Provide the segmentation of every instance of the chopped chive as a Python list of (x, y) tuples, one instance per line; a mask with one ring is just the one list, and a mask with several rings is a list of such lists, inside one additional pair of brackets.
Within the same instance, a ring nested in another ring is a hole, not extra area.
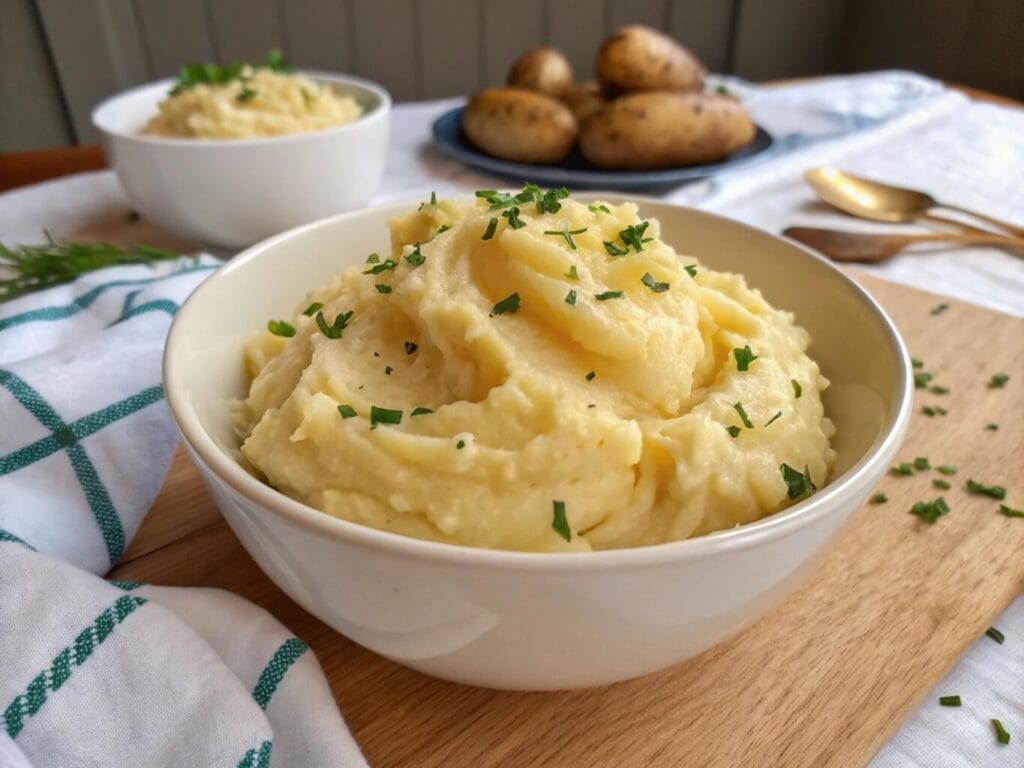
[(883, 493), (879, 492), (871, 496), (870, 503), (875, 504), (882, 504), (888, 502), (888, 497)]
[(619, 299), (623, 298), (624, 294), (622, 291), (608, 291), (593, 295), (597, 301), (605, 301), (613, 299)]
[(518, 311), (520, 307), (520, 296), (517, 291), (493, 305), (491, 316), (514, 313)]
[(577, 296), (576, 290), (569, 290), (565, 298), (565, 303), (575, 307)]
[(407, 355), (411, 355), (418, 349), (418, 345), (416, 343), (409, 341), (404, 341), (404, 348)]
[(328, 324), (322, 312), (317, 313), (315, 320), (319, 328), (324, 336), (331, 339), (338, 339), (342, 337), (343, 332), (354, 313), (350, 310), (349, 312), (337, 315), (334, 320), (333, 324)]
[(909, 463), (901, 463), (894, 466), (890, 469), (891, 474), (907, 476), (913, 474), (913, 466)]
[(457, 443), (456, 446), (457, 450), (460, 450), (464, 448), (466, 444), (464, 440), (460, 439)]
[(1010, 735), (1003, 726), (999, 719), (993, 719), (991, 720), (998, 742), (1004, 745), (1009, 744), (1010, 740)]
[(592, 370), (592, 371), (588, 372), (585, 377), (587, 381), (591, 381), (595, 378), (596, 374), (596, 372)]
[(445, 224), (438, 228), (436, 235), (437, 234), (441, 234), (451, 229), (450, 225), (446, 224)]
[(437, 205), (437, 200), (436, 193), (437, 192), (433, 191), (431, 192), (430, 203), (432, 205)]
[(398, 263), (388, 257), (383, 263), (375, 264), (361, 273), (364, 274), (372, 274), (374, 275), (395, 269)]
[(993, 640), (999, 644), (1003, 644), (1005, 641), (1005, 635), (998, 629), (994, 627), (990, 626), (985, 633), (989, 638)]
[(800, 398), (802, 394), (802, 388), (799, 382), (794, 379), (791, 380), (796, 400)]
[(570, 279), (575, 280), (579, 279), (576, 265), (571, 265), (568, 271), (564, 276)]
[(411, 417), (433, 413), (433, 410), (425, 407), (416, 407), (410, 414)]
[(914, 368), (924, 368), (924, 362), (919, 359), (915, 358), (911, 358), (912, 366)]
[(638, 225), (631, 225), (619, 232), (619, 237), (627, 248), (631, 247), (638, 253), (643, 250), (643, 243), (648, 242), (652, 239), (643, 237), (649, 226), (649, 222), (645, 221)]
[(371, 406), (371, 414), (370, 418), (371, 424), (371, 428), (375, 428), (379, 424), (391, 424), (396, 425), (401, 422), (403, 411), (399, 410), (380, 408), (376, 406)]
[(913, 461), (915, 469), (922, 470), (927, 470), (931, 469), (929, 461), (927, 457), (918, 457)]
[(933, 417), (937, 415), (946, 415), (947, 411), (943, 408), (938, 406), (922, 406), (921, 413), (929, 417)]
[(371, 253), (364, 262), (367, 264), (375, 264), (380, 262), (380, 256), (376, 253)]
[(351, 405), (347, 404), (341, 404), (337, 406), (337, 409), (342, 418), (345, 419), (356, 417), (357, 413)]
[(948, 310), (950, 305), (946, 303), (941, 303), (930, 310), (930, 315), (938, 315)]
[(738, 371), (743, 372), (748, 371), (750, 363), (759, 358), (752, 351), (748, 344), (741, 348), (734, 348), (733, 353), (736, 363)]
[(914, 374), (915, 389), (926, 389), (933, 377), (933, 374), (926, 372), (921, 372)]
[(314, 314), (322, 309), (324, 305), (320, 302), (314, 302), (305, 309), (302, 314), (308, 317), (312, 317)]
[(779, 411), (767, 422), (763, 425), (766, 427), (773, 423), (782, 416), (782, 412)]
[(1005, 517), (1020, 518), (1024, 518), (1024, 510), (1016, 509), (1012, 508), (1004, 504), (1000, 504), (999, 510)]
[(939, 698), (939, 704), (943, 706), (956, 707), (961, 707), (961, 697), (958, 695), (950, 695), (948, 696), (943, 696)]
[(653, 292), (658, 293), (668, 291), (670, 287), (669, 283), (665, 282), (657, 282), (649, 272), (641, 278), (641, 282)]
[(989, 388), (1003, 388), (1010, 378), (1006, 373), (997, 373), (991, 377), (988, 384)]
[(965, 485), (966, 490), (971, 494), (988, 496), (997, 500), (1001, 500), (1005, 499), (1006, 493), (1005, 487), (996, 485), (988, 486), (970, 479), (968, 479)]
[(568, 543), (571, 539), (571, 531), (567, 520), (564, 501), (553, 501), (553, 513), (552, 528)]
[(414, 249), (403, 257), (410, 265), (414, 267), (422, 265), (425, 261), (425, 257), (420, 250), (420, 243), (416, 243)]
[(244, 103), (249, 101), (257, 96), (257, 92), (245, 85), (236, 98), (237, 101)]
[(740, 427), (733, 425), (726, 427), (727, 432), (729, 433), (731, 437), (736, 438), (740, 434), (742, 430)]
[(912, 514), (916, 515), (923, 521), (930, 524), (934, 524), (938, 518), (948, 513), (950, 509), (942, 496), (932, 501), (915, 503), (910, 511)]
[(985, 430), (990, 431), (996, 431), (999, 429), (999, 425), (996, 423), (989, 423), (985, 425)]
[(697, 273), (697, 265), (688, 265), (684, 267), (684, 269), (688, 275), (695, 278)]
[(937, 471), (944, 475), (951, 476), (957, 474), (957, 467), (952, 465), (944, 464), (937, 467)]
[(809, 469), (806, 465), (803, 474), (784, 462), (780, 467), (782, 474), (788, 490), (788, 498), (791, 500), (796, 500), (812, 494), (818, 489), (812, 481)]
[(588, 205), (588, 209), (592, 212), (596, 213), (601, 212), (610, 214), (610, 209), (606, 206), (602, 204), (595, 204), (593, 203)]
[(754, 425), (752, 423), (748, 417), (741, 403), (737, 402), (733, 406), (739, 415), (744, 426), (749, 429), (752, 429)]
[(937, 385), (933, 385), (927, 388), (930, 393), (940, 395), (947, 394), (951, 391), (948, 387)]
[(614, 243), (609, 241), (604, 241), (603, 244), (608, 254), (613, 257), (628, 255), (628, 248), (621, 248)]
[(492, 217), (489, 222), (483, 234), (481, 239), (486, 241), (491, 239), (494, 237), (499, 221), (497, 217)]
[(934, 411), (939, 415), (944, 416), (948, 414), (948, 410), (941, 406), (934, 406)]
[(519, 213), (520, 211), (518, 207), (512, 207), (502, 213), (501, 216), (507, 219), (509, 227), (513, 229), (517, 229), (525, 227), (526, 223), (519, 218)]
[(291, 337), (295, 336), (296, 332), (295, 328), (289, 323), (285, 321), (269, 320), (267, 326), (269, 332), (276, 336), (285, 337)]
[(391, 286), (384, 284), (376, 284), (374, 286), (378, 293), (383, 294), (391, 294), (392, 290)]
[(939, 478), (934, 478), (932, 481), (932, 487), (943, 490), (948, 490), (952, 487), (949, 482), (943, 479)]
[(588, 228), (584, 228), (576, 230), (569, 230), (565, 228), (561, 230), (545, 230), (543, 234), (548, 235), (562, 236), (572, 251), (573, 250), (577, 250), (577, 246), (572, 236), (575, 235), (585, 233)]

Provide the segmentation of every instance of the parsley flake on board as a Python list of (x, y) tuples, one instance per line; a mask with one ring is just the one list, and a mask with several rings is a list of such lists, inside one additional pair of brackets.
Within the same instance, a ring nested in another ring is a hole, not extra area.
[(492, 317), (498, 315), (516, 313), (520, 308), (520, 296), (517, 291), (493, 305), (491, 313)]
[(928, 470), (932, 468), (927, 457), (918, 457), (913, 461), (915, 469), (922, 470)]
[(888, 497), (883, 493), (879, 492), (871, 496), (870, 503), (875, 504), (882, 504), (888, 502)]
[(915, 389), (926, 389), (933, 377), (933, 374), (924, 371), (914, 374)]
[(970, 479), (968, 479), (965, 485), (966, 490), (970, 493), (976, 495), (984, 495), (999, 500), (1005, 499), (1006, 493), (1005, 487), (996, 485), (988, 486)]
[(400, 424), (403, 414), (403, 410), (398, 410), (382, 408), (375, 406), (371, 406), (371, 414), (370, 418), (371, 424), (371, 428), (375, 428), (379, 424), (388, 424), (395, 425)]
[(608, 291), (600, 293), (594, 295), (595, 299), (599, 301), (605, 301), (615, 299), (622, 299), (625, 294), (621, 291)]
[(939, 478), (934, 478), (932, 481), (932, 486), (937, 489), (946, 490), (951, 489), (951, 484), (947, 481), (943, 479)]
[(269, 332), (274, 335), (287, 338), (295, 336), (296, 332), (295, 328), (289, 323), (285, 321), (269, 320), (267, 326)]
[(394, 270), (397, 266), (397, 262), (389, 258), (383, 262), (374, 264), (362, 272), (362, 274), (369, 274), (376, 275), (387, 271)]
[(955, 475), (958, 472), (957, 467), (952, 465), (944, 464), (937, 467), (937, 471), (944, 475), (949, 476)]
[(948, 506), (943, 497), (939, 497), (933, 501), (915, 503), (910, 511), (912, 514), (916, 515), (923, 521), (929, 524), (935, 523), (937, 519), (950, 511)]
[(739, 415), (744, 426), (749, 429), (752, 429), (754, 425), (752, 423), (748, 417), (741, 403), (737, 402), (733, 406)]
[(999, 425), (996, 423), (989, 423), (985, 425), (985, 430), (990, 431), (996, 431), (999, 429)]
[(577, 297), (577, 294), (575, 290), (569, 290), (565, 298), (565, 303), (571, 306), (575, 306)]
[(553, 511), (552, 528), (567, 542), (571, 541), (571, 530), (567, 518), (565, 508), (565, 502), (556, 500), (553, 503)]
[(948, 310), (950, 305), (946, 303), (941, 303), (929, 311), (931, 315), (938, 315)]
[(342, 418), (345, 419), (356, 417), (357, 413), (351, 405), (347, 404), (341, 404), (337, 406), (337, 409)]
[(1024, 518), (1024, 510), (1016, 509), (1012, 508), (1004, 504), (1000, 504), (999, 510), (1005, 517), (1020, 518)]
[(643, 275), (640, 281), (654, 293), (659, 293), (668, 291), (670, 287), (669, 283), (665, 282), (659, 282), (654, 279), (652, 275), (648, 272)]
[(328, 324), (322, 312), (317, 313), (315, 320), (319, 328), (324, 336), (331, 339), (340, 339), (354, 312), (351, 310), (335, 317), (333, 324)]
[(997, 373), (991, 377), (988, 383), (989, 388), (1003, 388), (1010, 378), (1006, 373)]
[(1010, 735), (999, 719), (991, 719), (991, 720), (998, 742), (1004, 745), (1009, 744), (1010, 740)]
[(943, 696), (939, 698), (939, 704), (943, 706), (957, 707), (961, 707), (961, 697), (958, 695), (950, 695), (948, 696)]
[(314, 302), (305, 309), (302, 314), (308, 317), (312, 317), (314, 314), (322, 309), (324, 305), (320, 302)]
[(908, 476), (913, 474), (913, 468), (912, 464), (904, 462), (894, 466), (890, 469), (891, 474), (896, 475)]
[(752, 351), (748, 344), (741, 348), (734, 348), (733, 353), (736, 363), (738, 371), (744, 372), (748, 370), (750, 363), (759, 358)]
[(416, 243), (412, 251), (404, 255), (404, 259), (412, 266), (415, 267), (422, 265), (425, 261), (425, 257), (420, 250), (420, 243)]
[(989, 638), (993, 640), (999, 644), (1003, 644), (1005, 640), (1005, 635), (1001, 631), (994, 627), (990, 626), (985, 633)]
[(948, 387), (937, 385), (933, 385), (928, 387), (928, 391), (933, 394), (942, 395), (947, 394), (951, 391)]
[(783, 479), (787, 486), (788, 498), (791, 500), (797, 500), (812, 495), (817, 489), (812, 480), (808, 467), (806, 465), (803, 474), (784, 462), (780, 467), (782, 473)]
[(915, 369), (924, 367), (924, 363), (922, 360), (915, 358), (911, 358), (912, 366)]

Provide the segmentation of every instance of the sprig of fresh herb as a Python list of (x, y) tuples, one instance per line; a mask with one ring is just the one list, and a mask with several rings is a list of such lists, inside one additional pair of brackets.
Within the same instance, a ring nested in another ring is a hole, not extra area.
[(330, 339), (341, 339), (344, 330), (355, 313), (351, 310), (345, 313), (338, 314), (332, 324), (328, 324), (326, 319), (322, 312), (318, 312), (315, 318), (316, 323), (324, 336)]
[(650, 237), (643, 237), (649, 226), (649, 222), (645, 221), (638, 225), (631, 225), (619, 232), (619, 236), (625, 246), (633, 248), (637, 254), (643, 250), (643, 244), (654, 239)]
[(192, 63), (183, 65), (180, 69), (178, 79), (168, 94), (174, 96), (190, 88), (200, 85), (223, 85), (240, 78), (244, 70), (248, 67), (252, 69), (268, 69), (272, 71), (285, 73), (293, 71), (291, 67), (286, 63), (280, 50), (273, 49), (264, 61), (255, 64), (239, 61), (223, 65), (218, 65), (210, 63)]

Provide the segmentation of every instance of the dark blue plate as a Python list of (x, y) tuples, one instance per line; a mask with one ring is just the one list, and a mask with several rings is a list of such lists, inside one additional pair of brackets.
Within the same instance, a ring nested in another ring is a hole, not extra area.
[(463, 131), (462, 118), (464, 108), (460, 107), (444, 113), (433, 123), (433, 139), (439, 150), (451, 157), (473, 167), (512, 179), (519, 183), (526, 181), (553, 186), (565, 186), (577, 189), (595, 188), (606, 189), (637, 189), (670, 186), (705, 178), (719, 172), (736, 168), (766, 157), (765, 151), (772, 145), (772, 137), (758, 125), (752, 142), (726, 159), (716, 163), (647, 171), (617, 171), (600, 169), (586, 161), (575, 148), (563, 163), (551, 165), (538, 165), (510, 162), (485, 154), (475, 147)]

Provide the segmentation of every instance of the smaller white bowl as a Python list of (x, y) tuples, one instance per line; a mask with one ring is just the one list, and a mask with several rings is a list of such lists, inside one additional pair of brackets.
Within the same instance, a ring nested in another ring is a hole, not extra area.
[(230, 248), (245, 247), (274, 234), (311, 221), (364, 206), (375, 191), (382, 175), (389, 137), (391, 98), (379, 85), (359, 78), (313, 71), (301, 71), (305, 76), (334, 88), (339, 94), (350, 94), (369, 107), (364, 115), (355, 122), (319, 131), (274, 137), (243, 139), (192, 139), (142, 135), (141, 131), (174, 83), (173, 78), (146, 84), (108, 98), (94, 109), (91, 120), (102, 136), (106, 156), (134, 207), (148, 218), (173, 233), (199, 243)]

